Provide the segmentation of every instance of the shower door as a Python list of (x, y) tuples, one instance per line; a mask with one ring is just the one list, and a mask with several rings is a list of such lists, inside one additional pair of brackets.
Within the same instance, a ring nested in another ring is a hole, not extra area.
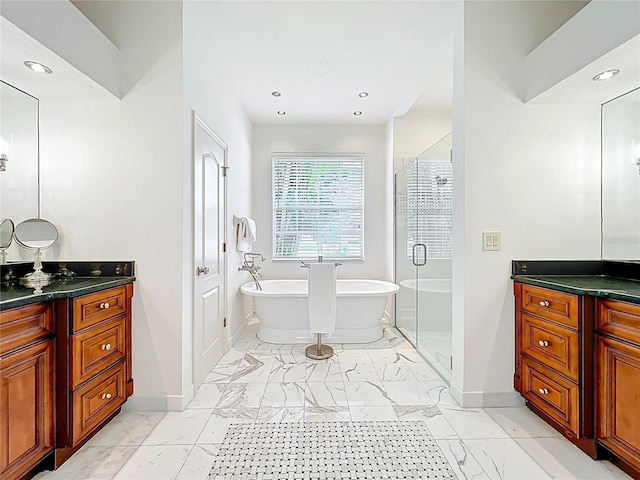
[(416, 346), (417, 334), (417, 292), (415, 288), (417, 280), (417, 268), (413, 260), (413, 246), (407, 232), (413, 231), (417, 225), (416, 210), (416, 201), (409, 202), (410, 192), (415, 189), (416, 178), (410, 175), (414, 162), (400, 170), (395, 176), (395, 281), (401, 287), (395, 298), (395, 310), (396, 326), (412, 344)]
[(398, 328), (443, 378), (449, 380), (451, 376), (452, 352), (451, 326), (452, 228), (453, 172), (449, 154), (451, 137), (449, 135), (422, 154), (397, 173), (395, 177), (396, 198), (395, 213), (395, 232), (396, 282), (401, 286), (396, 298), (396, 324)]

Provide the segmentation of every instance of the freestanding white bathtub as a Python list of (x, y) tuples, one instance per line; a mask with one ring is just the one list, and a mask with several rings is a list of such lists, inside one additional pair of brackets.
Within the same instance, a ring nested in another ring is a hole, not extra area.
[[(262, 291), (257, 290), (253, 282), (247, 283), (241, 286), (241, 292), (252, 297), (255, 311), (260, 321), (257, 334), (258, 338), (267, 343), (312, 343), (316, 340), (309, 330), (308, 305), (308, 283), (306, 279), (294, 279), (290, 280), (260, 280)], [(337, 296), (336, 329), (332, 335), (323, 335), (323, 343), (367, 343), (380, 339), (382, 335), (381, 319), (383, 315), (388, 295), (394, 294), (399, 290), (399, 286), (390, 282), (375, 280), (347, 279), (337, 279)]]

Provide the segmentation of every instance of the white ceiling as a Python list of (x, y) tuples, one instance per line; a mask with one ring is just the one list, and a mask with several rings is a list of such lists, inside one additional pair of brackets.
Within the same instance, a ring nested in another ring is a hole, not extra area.
[[(453, 47), (452, 32), (459, 13), (457, 2), (419, 1), (412, 2), (394, 1), (243, 2), (209, 1), (184, 3), (185, 19), (184, 31), (185, 45), (196, 45), (201, 52), (203, 64), (215, 64), (215, 71), (227, 77), (232, 90), (224, 93), (238, 97), (253, 122), (257, 124), (352, 124), (383, 125), (391, 118), (415, 111), (450, 109), (453, 86)], [(39, 98), (113, 98), (103, 88), (0, 16), (0, 78)], [(534, 98), (531, 103), (602, 103), (640, 85), (640, 35)], [(126, 2), (96, 1), (73, 3), (109, 37), (111, 32), (105, 28), (115, 9), (127, 9)], [(38, 75), (25, 68), (22, 63), (28, 59), (46, 64), (54, 70), (54, 75)], [(592, 75), (610, 68), (620, 68), (621, 74), (607, 82), (591, 82)], [(362, 99), (356, 95), (363, 90), (369, 92), (369, 97)], [(275, 89), (283, 93), (278, 99), (270, 95)], [(286, 110), (286, 116), (277, 116), (276, 110)], [(352, 115), (357, 109), (364, 113), (358, 117)]]
[[(203, 64), (215, 62), (216, 70), (229, 77), (234, 91), (229, 93), (238, 97), (253, 122), (259, 124), (385, 124), (391, 117), (404, 115), (420, 97), (420, 109), (450, 109), (452, 92), (452, 56), (451, 39), (457, 12), (456, 2), (193, 2), (185, 4), (185, 43), (189, 45), (189, 34), (206, 28), (207, 34), (199, 36)], [(190, 26), (189, 8), (198, 9)], [(357, 97), (360, 91), (370, 92), (366, 99)], [(270, 93), (276, 89), (283, 95), (276, 99)], [(286, 110), (286, 116), (277, 116), (277, 110)], [(352, 114), (357, 110), (364, 112), (358, 118)]]
[[(533, 99), (530, 103), (537, 104), (553, 104), (571, 103), (602, 104), (640, 86), (640, 34), (629, 40), (553, 86)], [(603, 81), (593, 81), (592, 79), (596, 74), (612, 69), (619, 69), (620, 73), (609, 80)]]
[[(38, 98), (96, 98), (100, 99), (113, 98), (104, 88), (72, 66), (66, 61), (34, 39), (6, 19), (0, 16), (0, 79)], [(53, 70), (53, 74), (48, 75), (35, 73), (24, 66), (26, 60), (36, 61), (49, 67)]]

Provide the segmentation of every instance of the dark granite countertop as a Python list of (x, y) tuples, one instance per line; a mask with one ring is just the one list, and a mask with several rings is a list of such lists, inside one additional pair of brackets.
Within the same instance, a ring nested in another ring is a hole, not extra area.
[(603, 275), (511, 275), (514, 281), (526, 284), (548, 288), (569, 293), (581, 295), (587, 295), (608, 298), (640, 304), (640, 281)]
[(127, 284), (134, 281), (135, 277), (131, 276), (101, 277), (83, 277), (61, 278), (56, 279), (49, 285), (43, 288), (41, 293), (35, 294), (33, 289), (20, 285), (16, 282), (9, 285), (3, 285), (0, 289), (0, 310), (4, 310), (12, 308), (49, 300), (61, 298), (71, 298), (102, 290)]

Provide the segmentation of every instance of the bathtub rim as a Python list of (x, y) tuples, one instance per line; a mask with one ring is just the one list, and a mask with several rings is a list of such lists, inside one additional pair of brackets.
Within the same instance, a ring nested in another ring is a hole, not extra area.
[[(353, 283), (358, 282), (369, 282), (387, 287), (386, 291), (355, 291), (346, 293), (342, 292), (337, 294), (337, 298), (358, 297), (375, 297), (386, 296), (398, 293), (400, 289), (400, 286), (392, 282), (382, 280), (357, 278), (359, 279), (337, 279), (337, 282)], [(240, 288), (241, 293), (252, 297), (275, 298), (308, 298), (308, 292), (286, 292), (260, 291), (256, 290), (255, 283), (252, 281), (243, 284)], [(271, 282), (306, 282), (306, 279), (299, 279), (268, 279), (260, 281), (262, 286)]]

